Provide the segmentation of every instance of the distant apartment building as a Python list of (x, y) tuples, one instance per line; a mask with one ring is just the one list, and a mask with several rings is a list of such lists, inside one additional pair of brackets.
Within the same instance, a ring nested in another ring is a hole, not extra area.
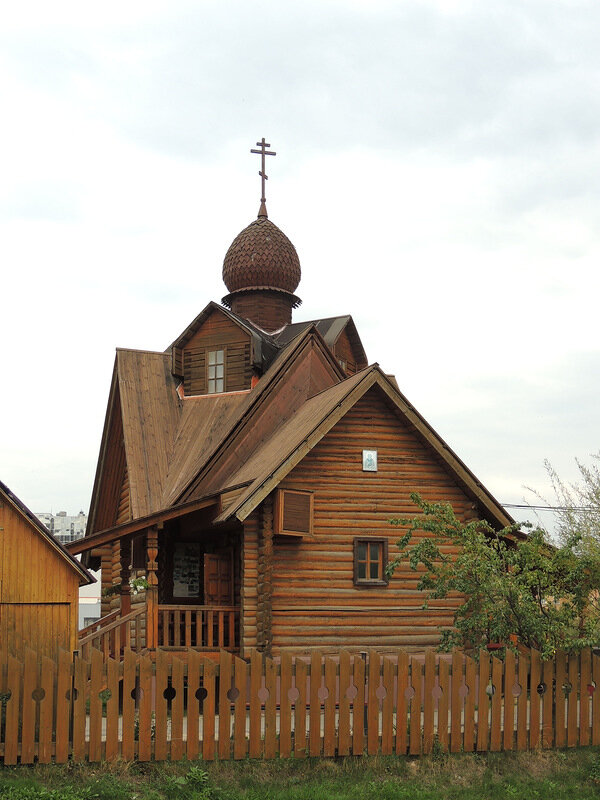
[(63, 545), (71, 542), (84, 536), (87, 522), (87, 515), (81, 510), (77, 516), (68, 516), (65, 511), (61, 511), (56, 514), (48, 513), (36, 513), (37, 517)]

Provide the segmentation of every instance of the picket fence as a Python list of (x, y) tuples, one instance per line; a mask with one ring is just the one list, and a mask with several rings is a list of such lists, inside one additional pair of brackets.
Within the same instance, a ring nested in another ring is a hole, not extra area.
[(125, 650), (123, 660), (104, 659), (100, 650), (92, 650), (88, 659), (62, 652), (56, 662), (28, 651), (23, 663), (0, 653), (1, 677), (0, 757), (4, 764), (126, 760), (228, 759), (385, 754), (426, 754), (438, 749), (455, 752), (514, 750), (600, 744), (600, 658), (587, 649), (576, 655), (557, 654), (554, 660), (542, 662), (537, 651), (507, 652), (504, 662), (483, 651), (478, 662), (457, 651), (448, 659), (431, 651), (418, 655), (377, 653), (295, 656), (285, 653), (275, 661), (253, 651), (248, 662), (222, 650), (218, 662), (188, 650), (185, 661), (170, 652), (158, 651), (155, 659)]

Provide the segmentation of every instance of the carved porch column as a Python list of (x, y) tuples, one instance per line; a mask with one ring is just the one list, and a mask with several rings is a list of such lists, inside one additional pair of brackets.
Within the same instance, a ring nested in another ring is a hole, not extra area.
[(121, 617), (129, 614), (131, 610), (131, 591), (129, 581), (130, 575), (131, 543), (129, 539), (122, 539), (120, 542), (120, 597)]
[(147, 529), (146, 538), (147, 556), (146, 577), (148, 584), (146, 591), (146, 647), (150, 650), (155, 650), (158, 646), (158, 578), (157, 574), (158, 566), (158, 530), (156, 526), (152, 526)]

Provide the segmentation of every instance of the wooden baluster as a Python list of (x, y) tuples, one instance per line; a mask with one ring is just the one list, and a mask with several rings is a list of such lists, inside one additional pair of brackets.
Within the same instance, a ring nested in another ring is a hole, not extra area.
[(224, 638), (224, 613), (221, 609), (218, 613), (218, 645), (220, 649), (225, 647)]
[(192, 614), (190, 610), (185, 610), (185, 644), (186, 648), (190, 648), (192, 639), (191, 638), (191, 624)]

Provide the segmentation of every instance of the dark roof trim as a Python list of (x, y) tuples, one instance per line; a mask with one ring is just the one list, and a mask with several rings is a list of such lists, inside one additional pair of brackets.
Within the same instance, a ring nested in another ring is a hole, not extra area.
[(145, 528), (163, 523), (212, 506), (220, 506), (221, 495), (244, 487), (248, 483), (242, 483), (218, 492), (212, 493), (203, 497), (136, 519), (90, 535), (67, 545), (68, 553), (75, 555), (89, 551), (94, 548), (101, 547), (121, 539), (132, 538)]
[(0, 491), (17, 511), (29, 521), (48, 542), (69, 564), (80, 576), (80, 585), (96, 583), (96, 578), (78, 561), (74, 557), (48, 529), (2, 481), (0, 481)]

